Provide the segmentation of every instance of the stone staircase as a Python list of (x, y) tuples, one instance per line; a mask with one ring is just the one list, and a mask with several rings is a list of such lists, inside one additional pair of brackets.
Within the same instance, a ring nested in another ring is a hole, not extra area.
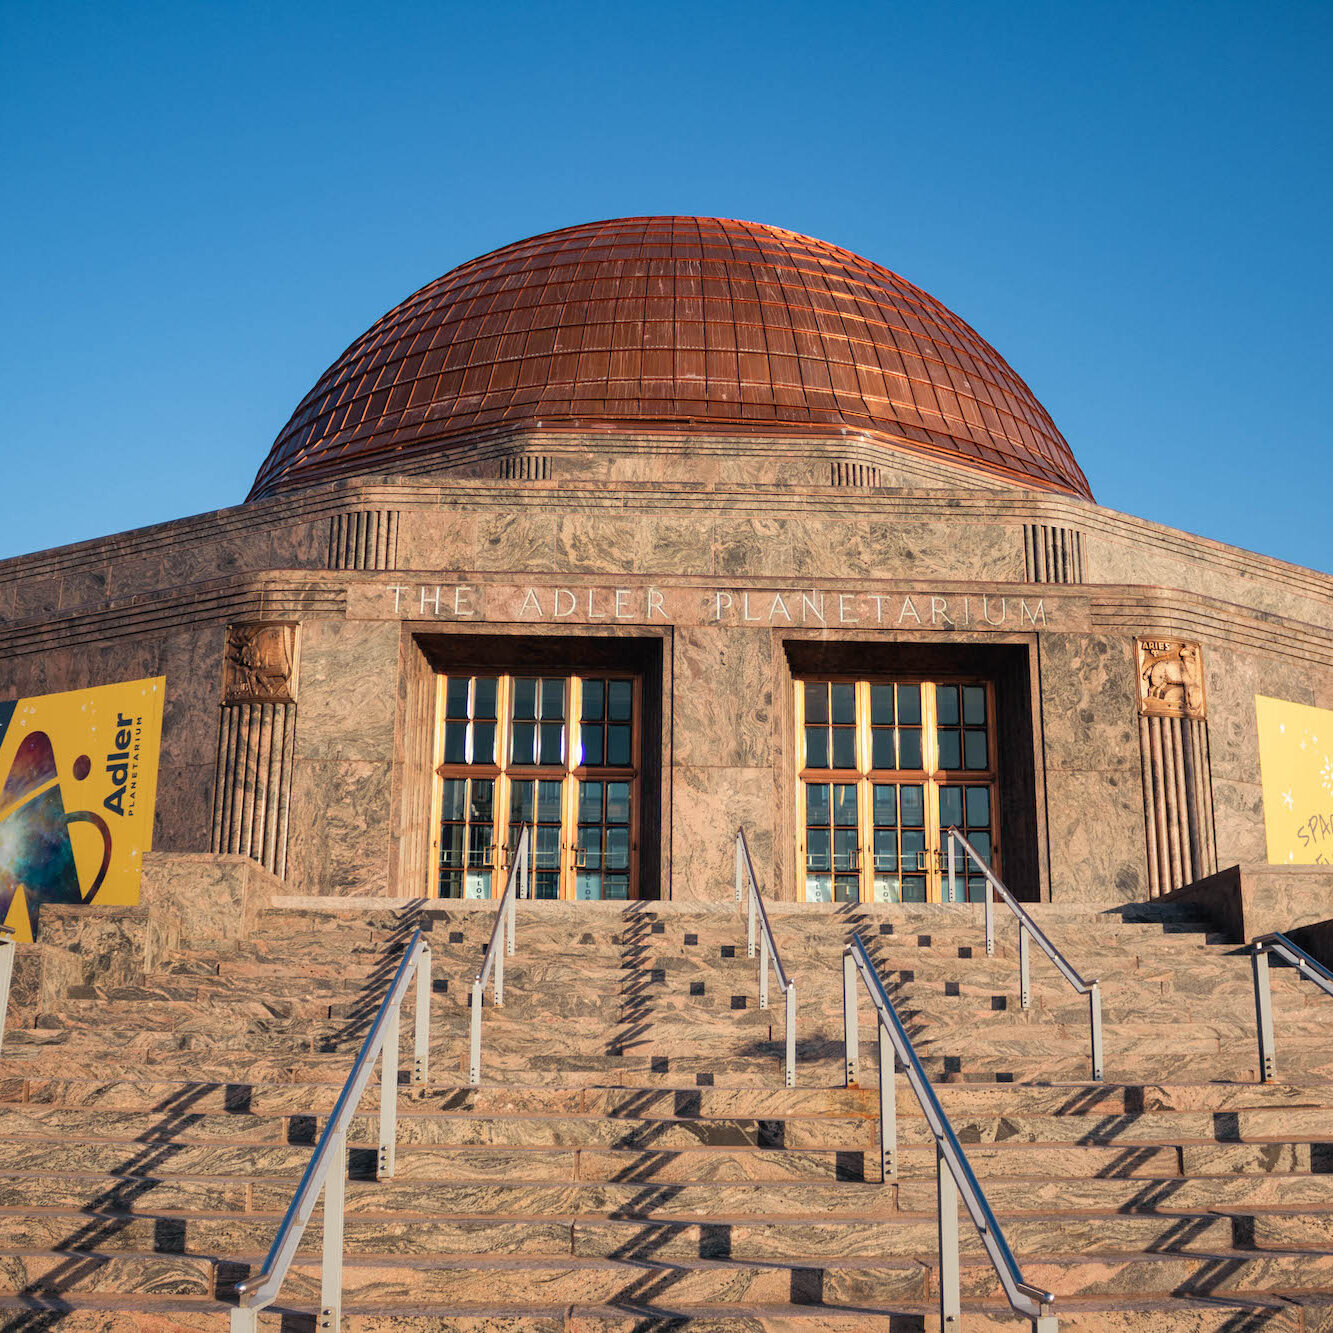
[[(798, 988), (798, 1087), (782, 1088), (782, 997), (763, 1012), (735, 904), (521, 904), (504, 1008), (484, 1008), (483, 1085), (466, 1086), (468, 991), (493, 915), (470, 904), (429, 904), (424, 911), (268, 909), (248, 938), (175, 951), (132, 986), (71, 985), (13, 1024), (0, 1063), (0, 1311), (6, 1329), (223, 1329), (234, 1284), (260, 1265), (406, 940), (420, 919), (430, 926), (436, 982), (430, 1083), (401, 1090), (396, 1176), (376, 1181), (373, 1088), (350, 1134), (344, 1313), (347, 1328), (532, 1330), (763, 1329), (799, 1331), (938, 1328), (934, 1149), (914, 1096), (899, 1077), (900, 1178), (879, 1181), (873, 1015), (862, 997), (862, 1087), (842, 1088), (841, 946), (852, 929), (865, 938), (1029, 1281), (1054, 1291), (1062, 1328), (1094, 1330), (1333, 1329), (1333, 1005), (1285, 969), (1273, 970), (1280, 1082), (1258, 1085), (1248, 959), (1178, 913), (1036, 908), (1041, 923), (1083, 973), (1102, 979), (1107, 1082), (1088, 1083), (1087, 1009), (1034, 949), (1031, 1009), (1018, 1010), (1016, 928), (1001, 909), (996, 956), (986, 958), (979, 907), (771, 906), (775, 935)], [(965, 1328), (1019, 1328), (965, 1216), (962, 1277)], [(319, 1213), (265, 1328), (310, 1329), (319, 1291)]]

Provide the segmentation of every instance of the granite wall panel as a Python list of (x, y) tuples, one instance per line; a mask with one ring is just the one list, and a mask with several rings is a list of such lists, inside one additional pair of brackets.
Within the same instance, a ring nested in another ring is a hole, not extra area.
[(395, 705), (398, 689), (400, 631), (397, 622), (345, 621), (310, 619), (302, 623), (299, 695), (300, 721), (297, 731), (297, 764), (317, 760), (391, 761), (394, 749)]
[(780, 518), (738, 517), (715, 520), (713, 524), (713, 570), (717, 575), (727, 577), (743, 577), (780, 576), (790, 568), (790, 540), (787, 522)]
[(1102, 769), (1082, 770), (1067, 768), (1047, 775), (1046, 802), (1051, 868), (1051, 896), (1054, 903), (1114, 904), (1147, 898), (1147, 863), (1142, 788), (1139, 774)]
[[(398, 531), (398, 569), (403, 570), (469, 570), (489, 567), (478, 554), (478, 534), (483, 524), (475, 513), (468, 513), (452, 507), (443, 509), (410, 509), (402, 511)], [(489, 545), (490, 539), (507, 530), (502, 524), (497, 528), (498, 516), (487, 514), (484, 525), (488, 540), (488, 558), (497, 559), (503, 547), (503, 540), (495, 548)]]
[(673, 732), (676, 763), (698, 766), (751, 768), (773, 764), (772, 740), (775, 699), (775, 665), (771, 631), (692, 626), (679, 628), (674, 638), (674, 669)]
[(1052, 633), (1039, 636), (1039, 653), (1045, 761), (1048, 773), (1068, 768), (1083, 770), (1095, 767), (1137, 776), (1139, 764), (1136, 670), (1132, 642), (1103, 635), (1065, 635)]
[(609, 570), (637, 570), (640, 563), (646, 525), (630, 519), (607, 517), (601, 513), (585, 513), (561, 514), (556, 518), (554, 566), (557, 570), (597, 573)]
[(514, 510), (487, 513), (478, 523), (475, 568), (482, 571), (528, 570), (534, 572), (548, 572), (565, 567), (559, 563), (556, 552), (558, 519), (554, 513)]
[(767, 885), (767, 868), (773, 864), (774, 837), (778, 821), (773, 776), (771, 768), (707, 767), (677, 764), (674, 774), (672, 808), (673, 832), (673, 866), (671, 897), (677, 900), (722, 900), (735, 893), (735, 830), (744, 826), (757, 873)]
[(289, 836), (286, 879), (289, 893), (339, 896), (389, 894), (389, 815), (392, 791), (392, 763), (309, 759), (297, 764), (292, 787), (292, 819)]
[[(655, 515), (643, 525), (633, 552), (633, 569), (639, 572), (657, 575), (704, 575), (712, 573), (714, 568), (713, 523), (700, 514), (680, 517)], [(608, 570), (614, 570), (615, 565), (607, 565)]]

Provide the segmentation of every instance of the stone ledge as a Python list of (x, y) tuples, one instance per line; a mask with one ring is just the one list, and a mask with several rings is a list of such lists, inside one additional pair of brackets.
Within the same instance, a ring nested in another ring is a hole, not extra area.
[(1155, 902), (1196, 906), (1237, 944), (1246, 944), (1258, 936), (1276, 931), (1287, 932), (1326, 921), (1333, 916), (1333, 868), (1310, 866), (1276, 866), (1263, 863), (1238, 864), (1164, 895)]

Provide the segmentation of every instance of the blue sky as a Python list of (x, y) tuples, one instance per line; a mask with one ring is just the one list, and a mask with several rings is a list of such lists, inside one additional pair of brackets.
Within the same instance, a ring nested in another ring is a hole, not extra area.
[(1248, 4), (621, 4), (96, 4), (0, 2), (0, 415), (5, 463), (2, 557), (238, 503), (287, 415), (330, 361), (384, 310), (458, 262), (526, 235), (592, 218), (643, 213), (711, 214), (769, 221), (845, 245), (905, 275), (961, 314), (1023, 374), (1070, 441), (1101, 503), (1324, 570), (1333, 569), (1330, 181), (1333, 4)]

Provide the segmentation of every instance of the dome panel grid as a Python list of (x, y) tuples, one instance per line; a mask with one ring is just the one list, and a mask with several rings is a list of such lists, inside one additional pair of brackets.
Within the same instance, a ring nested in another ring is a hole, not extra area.
[(1003, 358), (955, 314), (899, 276), (839, 247), (761, 224), (703, 218), (634, 218), (595, 223), (534, 237), (464, 264), (416, 293), (382, 318), (335, 362), (297, 408), (259, 472), (251, 498), (341, 475), (391, 469), (395, 454), (439, 441), (443, 454), (460, 434), (504, 425), (661, 427), (679, 430), (852, 430), (986, 467), (1019, 481), (1092, 498), (1086, 480), (1051, 419)]

